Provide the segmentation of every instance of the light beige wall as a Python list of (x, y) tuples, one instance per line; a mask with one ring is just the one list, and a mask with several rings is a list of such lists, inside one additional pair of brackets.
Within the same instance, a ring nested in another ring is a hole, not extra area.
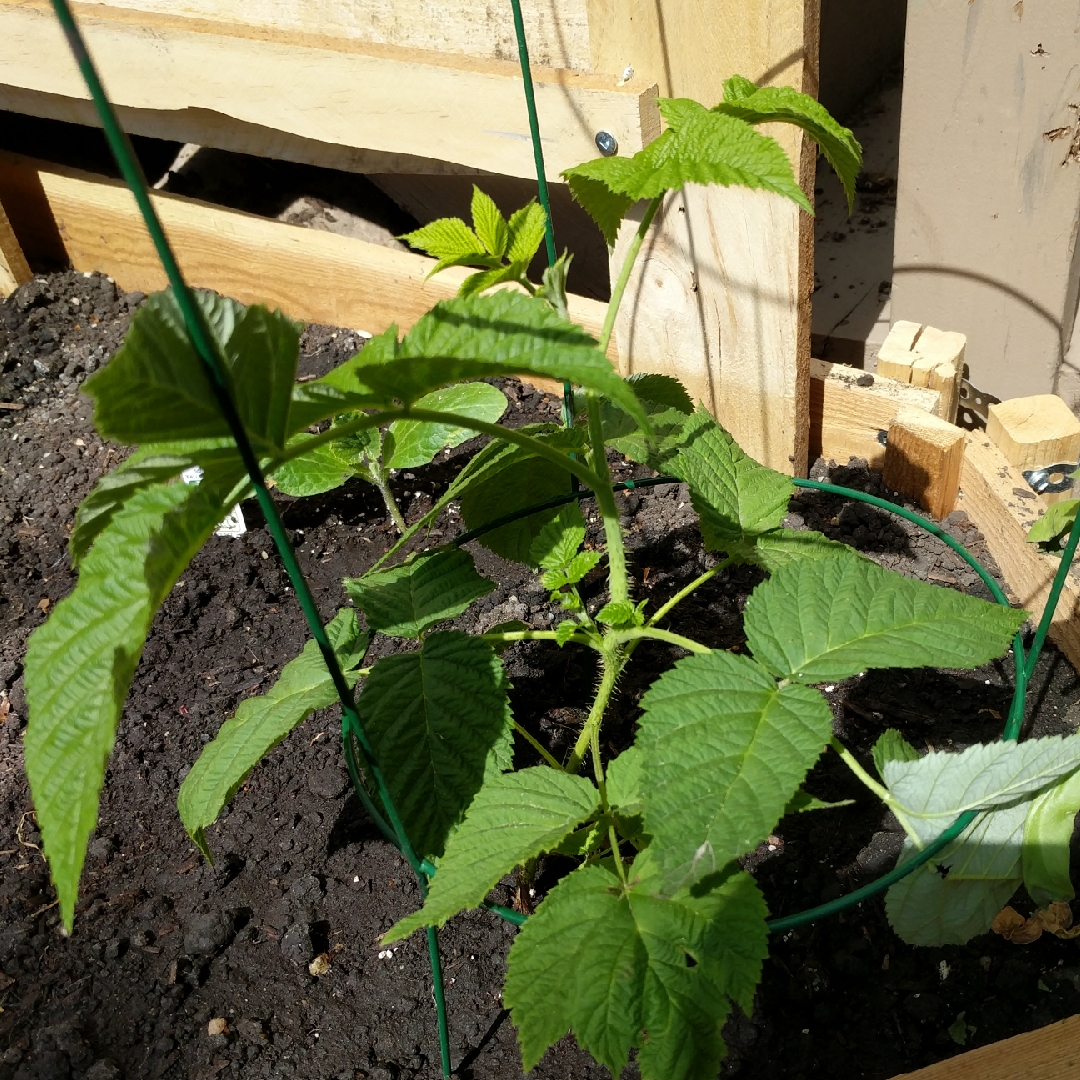
[(1061, 377), (1076, 310), (1080, 205), (1080, 0), (909, 0), (891, 316), (967, 333), (970, 378), (977, 387), (1002, 398), (1048, 392), (1058, 387), (1076, 398), (1080, 380)]

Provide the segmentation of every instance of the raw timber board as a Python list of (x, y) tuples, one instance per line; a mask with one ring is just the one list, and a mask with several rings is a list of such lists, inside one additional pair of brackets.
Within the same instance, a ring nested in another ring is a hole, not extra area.
[[(152, 198), (187, 279), (195, 286), (213, 289), (247, 303), (263, 303), (307, 321), (379, 332), (395, 322), (404, 331), (437, 301), (452, 297), (468, 270), (452, 268), (428, 280), (434, 260), (351, 238), (269, 220), (174, 195), (154, 194)], [(130, 192), (121, 182), (0, 153), (0, 204), (6, 208), (31, 262), (68, 260), (76, 269), (106, 273), (125, 289), (148, 292), (165, 287), (166, 279)], [(584, 298), (570, 296), (570, 314), (593, 334), (599, 334), (605, 306)]]
[(893, 1080), (1080, 1080), (1080, 1016), (1074, 1016), (1057, 1023), (976, 1049), (917, 1071), (899, 1076)]
[[(112, 102), (122, 107), (164, 113), (197, 110), (323, 143), (432, 158), (504, 174), (527, 177), (536, 175), (518, 63), (381, 44), (319, 33), (116, 8), (100, 4), (75, 3), (75, 10)], [(635, 79), (621, 85), (611, 77), (537, 66), (533, 73), (548, 172), (556, 179), (561, 170), (596, 155), (594, 136), (599, 129), (611, 130), (625, 153), (634, 153), (660, 132), (655, 85)], [(89, 97), (47, 0), (0, 0), (0, 79), (6, 86), (78, 101)], [(155, 135), (174, 137), (165, 129)]]

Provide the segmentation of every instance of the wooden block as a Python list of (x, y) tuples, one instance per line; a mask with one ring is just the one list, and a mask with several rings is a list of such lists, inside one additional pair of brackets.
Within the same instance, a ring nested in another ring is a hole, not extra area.
[(5, 297), (33, 276), (6, 214), (2, 203), (0, 203), (0, 297)]
[[(264, 303), (299, 319), (378, 333), (395, 323), (404, 331), (438, 300), (453, 297), (468, 270), (455, 267), (427, 280), (434, 261), (425, 257), (334, 234), (278, 222), (168, 194), (151, 195), (187, 280), (194, 286), (213, 289), (246, 303)], [(60, 167), (42, 165), (14, 155), (0, 154), (0, 196), (12, 191), (40, 191), (50, 222), (20, 220), (17, 212), (23, 204), (8, 203), (16, 232), (34, 236), (58, 235), (75, 269), (106, 273), (124, 290), (149, 292), (166, 287), (166, 279), (130, 192), (122, 183)], [(598, 336), (606, 309), (604, 304), (570, 295), (570, 316)], [(616, 360), (614, 344), (608, 354)]]
[[(535, 169), (519, 66), (516, 59), (485, 59), (441, 51), (399, 47), (326, 34), (110, 7), (99, 3), (75, 3), (74, 7), (111, 99), (119, 107), (156, 112), (159, 122), (195, 110), (322, 143), (437, 159), (506, 175), (534, 177)], [(533, 73), (548, 176), (554, 181), (565, 167), (596, 157), (595, 133), (603, 128), (615, 134), (622, 154), (632, 154), (660, 133), (655, 83), (637, 79), (621, 84), (613, 77), (537, 66)], [(88, 98), (87, 91), (47, 0), (0, 0), (0, 71), (3, 85), (76, 101)], [(157, 136), (172, 138), (165, 123)]]
[[(990, 551), (1018, 602), (1038, 620), (1048, 599), (1050, 584), (1060, 563), (1059, 559), (1042, 553), (1037, 546), (1026, 541), (1026, 534), (1041, 514), (1042, 504), (1030, 489), (1020, 472), (990, 440), (984, 432), (968, 433), (961, 473), (961, 495), (957, 506), (966, 512), (985, 536)], [(1074, 667), (1080, 667), (1080, 572), (1074, 567), (1067, 577), (1050, 630), (1050, 636)]]
[(1080, 1016), (1074, 1016), (1057, 1023), (976, 1049), (916, 1071), (898, 1076), (893, 1080), (1080, 1080)]
[(959, 384), (963, 370), (966, 339), (963, 334), (943, 331), (906, 320), (898, 320), (893, 326), (878, 352), (877, 373), (896, 380), (939, 390), (941, 397), (938, 416), (951, 423), (955, 421), (959, 399)]
[[(878, 376), (873, 376), (848, 366), (812, 359), (810, 363), (809, 400), (809, 444), (811, 460), (821, 457), (845, 465), (850, 457), (864, 458), (872, 468), (881, 468), (885, 460), (885, 444), (883, 439), (900, 408), (906, 405), (931, 413), (938, 407), (940, 395), (933, 389), (915, 387)], [(860, 386), (858, 380), (871, 380), (870, 385)]]
[[(1080, 458), (1080, 423), (1062, 399), (1052, 393), (1008, 400), (988, 407), (987, 435), (1002, 451), (1008, 460), (1020, 470), (1027, 470), (1065, 463), (1075, 464)], [(1040, 501), (1046, 505), (1077, 496), (1075, 488), (1062, 492), (1040, 494)]]
[(935, 518), (943, 519), (954, 509), (957, 497), (965, 443), (964, 431), (947, 422), (911, 405), (903, 405), (889, 426), (884, 459), (883, 482), (893, 490), (912, 497)]

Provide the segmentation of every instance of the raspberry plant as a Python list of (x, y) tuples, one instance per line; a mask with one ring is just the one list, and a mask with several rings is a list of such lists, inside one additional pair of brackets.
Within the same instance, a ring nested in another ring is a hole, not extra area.
[[(393, 326), (324, 378), (296, 383), (299, 327), (280, 313), (205, 294), (198, 301), (227, 369), (227, 387), (259, 464), (286, 492), (320, 492), (357, 474), (385, 489), (386, 469), (425, 462), (472, 432), (490, 437), (427, 515), (409, 527), (380, 564), (344, 584), (351, 600), (325, 629), (345, 685), (338, 686), (313, 643), (285, 667), (269, 693), (246, 700), (195, 762), (179, 791), (179, 813), (194, 842), (210, 857), (207, 829), (261, 758), (307, 715), (360, 686), (356, 707), (365, 740), (345, 738), (352, 777), (372, 816), (422, 870), (427, 902), (385, 935), (388, 943), (478, 906), (504, 875), (551, 851), (579, 862), (542, 900), (512, 945), (505, 992), (528, 1069), (567, 1031), (617, 1076), (634, 1051), (645, 1080), (715, 1078), (724, 1050), (721, 1029), (733, 1004), (749, 1012), (768, 950), (768, 910), (755, 882), (738, 864), (789, 812), (814, 806), (799, 785), (828, 746), (894, 811), (907, 833), (909, 861), (961, 813), (970, 824), (938, 859), (894, 884), (887, 899), (892, 925), (911, 942), (961, 941), (984, 930), (1021, 881), (1038, 900), (1069, 898), (1068, 837), (1079, 800), (1080, 737), (1007, 742), (920, 757), (895, 731), (874, 747), (877, 780), (835, 739), (820, 685), (878, 667), (976, 667), (1001, 654), (1027, 614), (901, 577), (819, 534), (782, 528), (793, 481), (753, 461), (674, 378), (617, 376), (604, 354), (632, 262), (665, 193), (689, 183), (757, 187), (811, 209), (779, 144), (755, 129), (760, 122), (793, 122), (815, 139), (853, 199), (859, 144), (810, 97), (733, 78), (712, 110), (686, 99), (661, 102), (667, 131), (634, 157), (598, 159), (567, 171), (567, 182), (610, 242), (631, 204), (649, 200), (598, 342), (566, 318), (564, 258), (535, 285), (526, 270), (543, 236), (543, 212), (531, 204), (506, 220), (482, 192), (473, 199), (473, 226), (450, 218), (408, 237), (446, 264), (477, 267), (458, 298), (438, 304), (402, 336)], [(32, 638), (27, 658), (27, 770), (64, 923), (71, 929), (79, 876), (122, 706), (156, 609), (220, 519), (251, 491), (248, 472), (171, 293), (157, 294), (137, 313), (121, 352), (86, 384), (101, 434), (137, 448), (80, 506), (70, 544), (79, 583)], [(658, 609), (634, 598), (606, 455), (608, 448), (688, 484), (705, 547), (723, 557)], [(522, 639), (591, 651), (598, 678), (590, 711), (567, 758), (558, 760), (514, 723), (500, 650)], [(509, 625), (475, 636), (439, 628), (493, 588), (457, 544), (402, 556), (404, 547), (454, 500), (470, 530), (502, 522), (478, 540), (499, 555), (531, 565), (567, 616), (554, 630)], [(768, 573), (745, 605), (746, 653), (719, 652), (664, 628), (671, 609), (726, 567), (746, 561)], [(671, 642), (687, 652), (644, 695), (634, 744), (611, 759), (600, 736), (613, 692), (641, 641)], [(579, 386), (580, 414), (571, 426), (501, 427), (502, 395), (483, 380), (498, 376), (551, 377)], [(583, 550), (582, 491), (595, 498), (605, 536), (604, 551)], [(416, 647), (361, 667), (373, 633), (414, 642)], [(607, 602), (591, 615), (578, 586), (603, 562)], [(545, 764), (514, 768), (514, 732), (534, 743)], [(176, 481), (193, 464), (204, 470), (197, 488)]]

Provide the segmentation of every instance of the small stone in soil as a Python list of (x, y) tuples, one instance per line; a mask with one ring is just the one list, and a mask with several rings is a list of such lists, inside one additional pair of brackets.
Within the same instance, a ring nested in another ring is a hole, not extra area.
[(215, 953), (228, 944), (233, 934), (232, 920), (226, 913), (194, 914), (189, 920), (185, 931), (184, 942), (184, 952), (192, 956), (203, 956)]
[(286, 958), (297, 964), (305, 963), (311, 955), (310, 935), (307, 927), (300, 924), (293, 924), (286, 930), (281, 939), (280, 950)]

